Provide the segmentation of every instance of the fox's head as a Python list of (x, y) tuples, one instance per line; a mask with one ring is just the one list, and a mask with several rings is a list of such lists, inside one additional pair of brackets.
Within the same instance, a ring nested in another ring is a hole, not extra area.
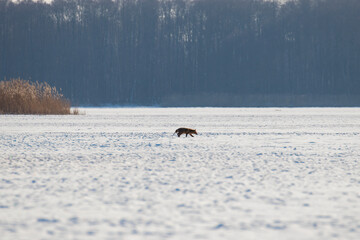
[(198, 135), (196, 129), (194, 130), (194, 134)]

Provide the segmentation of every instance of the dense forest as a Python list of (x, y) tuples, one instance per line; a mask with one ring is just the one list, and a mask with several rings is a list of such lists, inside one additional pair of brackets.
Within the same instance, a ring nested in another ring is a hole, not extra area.
[(291, 0), (284, 2), (261, 0), (55, 0), (50, 3), (42, 2), (0, 0), (0, 79), (21, 78), (33, 81), (43, 81), (62, 89), (62, 93), (73, 102), (80, 105), (114, 104), (131, 105), (196, 106), (360, 106), (360, 0)]

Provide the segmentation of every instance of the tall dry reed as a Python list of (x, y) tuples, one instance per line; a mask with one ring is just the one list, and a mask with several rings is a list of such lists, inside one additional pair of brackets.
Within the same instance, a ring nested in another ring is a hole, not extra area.
[(55, 87), (51, 87), (49, 84), (36, 82), (35, 83), (18, 78), (0, 82), (0, 113), (5, 114), (70, 114), (70, 109), (71, 105), (69, 100), (65, 99), (62, 94), (59, 93)]

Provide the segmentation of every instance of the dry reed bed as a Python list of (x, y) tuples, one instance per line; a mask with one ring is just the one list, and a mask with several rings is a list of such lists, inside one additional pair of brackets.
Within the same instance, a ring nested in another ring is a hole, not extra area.
[(53, 114), (60, 115), (71, 114), (70, 110), (71, 106), (70, 101), (65, 98), (62, 94), (58, 92), (56, 88), (51, 86), (47, 83), (32, 82), (18, 78), (0, 82), (0, 114)]

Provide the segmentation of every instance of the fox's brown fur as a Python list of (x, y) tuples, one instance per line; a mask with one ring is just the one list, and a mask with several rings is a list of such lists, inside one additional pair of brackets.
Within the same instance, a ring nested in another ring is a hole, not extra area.
[(196, 134), (197, 136), (197, 133), (196, 129), (184, 128), (179, 128), (175, 131), (174, 135), (176, 132), (179, 138), (182, 134), (186, 134), (186, 138), (188, 134), (192, 137), (195, 137), (191, 134)]

